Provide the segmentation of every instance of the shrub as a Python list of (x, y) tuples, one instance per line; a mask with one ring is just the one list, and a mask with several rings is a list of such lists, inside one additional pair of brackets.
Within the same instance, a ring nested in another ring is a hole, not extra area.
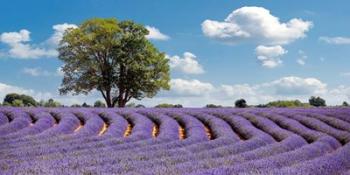
[[(15, 106), (19, 105), (20, 102), (21, 100), (22, 106), (37, 106), (37, 102), (35, 101), (33, 97), (27, 95), (21, 94), (11, 93), (6, 95), (3, 101), (3, 103), (9, 106)], [(20, 100), (18, 101), (16, 101), (15, 103), (15, 100)]]
[(54, 99), (49, 99), (47, 102), (43, 101), (40, 102), (41, 105), (43, 102), (43, 106), (46, 107), (59, 107), (62, 105), (58, 102), (53, 100)]
[(204, 107), (209, 108), (221, 108), (223, 106), (219, 105), (212, 104), (208, 104)]
[(85, 101), (82, 105), (82, 107), (87, 108), (91, 107), (92, 106), (88, 105)]
[(99, 100), (94, 103), (94, 107), (100, 107), (102, 108), (106, 107), (105, 103), (103, 103), (103, 102)]
[(73, 107), (78, 108), (82, 106), (78, 104), (74, 104), (70, 106)]
[(182, 105), (180, 104), (174, 104), (176, 105), (164, 103), (163, 104), (159, 104), (154, 107), (159, 108), (182, 108)]
[(305, 103), (303, 103), (298, 100), (280, 100), (276, 101), (270, 102), (265, 105), (268, 107), (308, 107), (309, 105)]
[(326, 106), (326, 101), (320, 97), (318, 97), (312, 96), (311, 98), (310, 96), (309, 103), (311, 105), (317, 107), (321, 107)]
[(246, 108), (247, 106), (246, 100), (244, 99), (239, 99), (235, 101), (235, 107), (240, 108)]

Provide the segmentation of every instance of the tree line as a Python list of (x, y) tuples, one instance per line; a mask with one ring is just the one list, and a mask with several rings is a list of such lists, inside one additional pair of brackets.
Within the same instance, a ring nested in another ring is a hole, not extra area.
[[(103, 101), (99, 100), (96, 101), (91, 105), (84, 102), (81, 104), (75, 104), (67, 106), (53, 99), (44, 100), (36, 101), (33, 97), (24, 94), (10, 93), (5, 96), (2, 104), (0, 103), (1, 106), (24, 107), (86, 107), (84, 108), (92, 107), (96, 107), (103, 108), (108, 107)], [(234, 102), (234, 107), (239, 108), (257, 107), (257, 108), (280, 107), (305, 107), (303, 108), (312, 107), (323, 107), (327, 106), (326, 102), (323, 98), (319, 97), (311, 96), (308, 103), (303, 103), (298, 100), (281, 100), (269, 102), (265, 104), (253, 105), (248, 105), (245, 99), (239, 99)], [(162, 103), (154, 106), (156, 108), (183, 108), (183, 104), (174, 104)], [(145, 106), (141, 104), (129, 103), (124, 106), (130, 108), (145, 108)], [(212, 104), (208, 104), (203, 108), (222, 108), (226, 106)], [(340, 105), (346, 107), (350, 105), (345, 101)]]

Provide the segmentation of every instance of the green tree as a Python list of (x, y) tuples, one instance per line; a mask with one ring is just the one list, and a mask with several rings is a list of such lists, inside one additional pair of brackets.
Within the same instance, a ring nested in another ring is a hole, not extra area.
[(27, 95), (21, 94), (22, 95), (15, 93), (11, 93), (6, 95), (3, 101), (4, 105), (15, 106), (19, 103), (18, 101), (16, 102), (17, 104), (15, 105), (14, 102), (16, 100), (19, 100), (22, 101), (22, 106), (37, 106), (37, 103), (33, 97)]
[(321, 107), (326, 106), (326, 101), (320, 97), (318, 97), (312, 96), (311, 98), (310, 96), (309, 103), (311, 105), (317, 107)]
[(349, 106), (349, 105), (345, 100), (342, 104), (342, 106), (346, 106), (345, 107)]
[(277, 101), (273, 101), (266, 104), (266, 107), (290, 107), (288, 108), (295, 107), (309, 107), (309, 104), (305, 103), (300, 102), (302, 101), (296, 100), (279, 100)]
[(209, 108), (221, 108), (223, 106), (219, 105), (212, 104), (208, 104), (204, 107)]
[(94, 103), (94, 107), (95, 107), (105, 108), (106, 107), (105, 103), (101, 102), (103, 101), (98, 100)]
[(161, 103), (163, 104), (159, 104), (154, 107), (158, 108), (182, 108), (184, 107), (180, 104), (175, 104)]
[(92, 106), (89, 105), (85, 102), (84, 102), (81, 107), (88, 108)]
[(246, 108), (247, 106), (246, 100), (244, 99), (239, 99), (235, 101), (235, 107), (240, 108)]
[(169, 90), (169, 70), (168, 59), (165, 58), (165, 54), (158, 51), (154, 46), (145, 36), (149, 34), (148, 30), (144, 27), (131, 21), (122, 21), (120, 22), (113, 18), (104, 19), (96, 18), (87, 21), (75, 29), (68, 29), (65, 33), (58, 49), (59, 53), (59, 59), (64, 62), (63, 68), (64, 76), (59, 93), (63, 95), (73, 91), (73, 95), (82, 94), (87, 94), (94, 89), (98, 90), (102, 95), (105, 100), (108, 107), (113, 107), (116, 105), (123, 108), (130, 99), (134, 98), (139, 100), (145, 97), (154, 97), (158, 91), (162, 89)]
[(53, 100), (54, 99), (49, 99), (49, 100), (45, 102), (46, 101), (41, 102), (43, 101), (39, 102), (44, 104), (42, 105), (45, 107), (59, 107), (62, 105), (58, 102)]
[(78, 104), (74, 104), (72, 105), (71, 106), (71, 107), (78, 108), (80, 108), (82, 106)]
[(24, 105), (23, 101), (19, 99), (15, 99), (12, 103), (12, 106), (17, 107), (23, 107)]

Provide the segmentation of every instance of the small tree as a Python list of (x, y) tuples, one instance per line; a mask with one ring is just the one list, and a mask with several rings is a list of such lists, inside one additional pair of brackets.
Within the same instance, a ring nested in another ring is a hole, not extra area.
[(17, 101), (15, 105), (14, 102), (15, 100), (19, 100), (22, 101), (22, 106), (37, 106), (37, 102), (35, 101), (33, 97), (26, 95), (22, 94), (22, 95), (14, 93), (9, 93), (11, 94), (7, 94), (4, 99), (3, 103), (10, 106), (14, 106), (18, 105), (19, 102)]
[(239, 99), (235, 101), (235, 107), (240, 108), (246, 108), (247, 106), (246, 100), (244, 99)]
[(59, 107), (62, 105), (58, 102), (53, 100), (54, 99), (50, 99), (46, 102), (44, 102), (44, 107)]
[(106, 106), (104, 102), (103, 104), (103, 102), (99, 100), (94, 103), (94, 107), (96, 107), (105, 108)]
[(326, 101), (320, 97), (318, 97), (312, 96), (311, 98), (310, 96), (309, 103), (311, 105), (317, 107), (321, 107), (326, 106)]
[(78, 104), (74, 104), (70, 106), (76, 108), (78, 108), (82, 106)]
[(173, 105), (175, 104), (161, 103), (163, 104), (159, 104), (154, 107), (159, 108), (182, 108), (184, 107), (180, 104), (177, 104)]
[(64, 75), (60, 90), (61, 96), (73, 91), (73, 95), (82, 94), (86, 94), (95, 89), (100, 92), (105, 100), (108, 107), (113, 107), (117, 105), (120, 107), (125, 107), (126, 103), (133, 98), (139, 100), (145, 97), (154, 97), (160, 89), (168, 90), (170, 81), (168, 59), (166, 59), (165, 54), (160, 52), (146, 37), (150, 32), (143, 26), (130, 21), (118, 21), (113, 18), (106, 19), (96, 18), (85, 22), (77, 28), (73, 29), (68, 29), (65, 33), (58, 49), (59, 53), (59, 59), (65, 64), (62, 68)]
[(87, 108), (91, 107), (92, 106), (88, 105), (85, 101), (82, 105), (82, 107)]
[(204, 107), (207, 108), (220, 108), (223, 106), (219, 105), (212, 104), (208, 104)]
[(348, 107), (349, 105), (345, 100), (342, 104), (342, 106)]
[(182, 108), (184, 107), (180, 104), (176, 104), (172, 107), (177, 108)]

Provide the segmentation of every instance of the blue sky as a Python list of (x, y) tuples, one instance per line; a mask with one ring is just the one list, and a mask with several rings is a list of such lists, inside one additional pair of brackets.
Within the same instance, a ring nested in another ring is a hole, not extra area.
[(154, 1), (78, 0), (74, 1), (62, 0), (45, 1), (41, 0), (34, 1), (4, 0), (0, 8), (0, 84), (0, 97), (11, 91), (27, 93), (38, 99), (43, 99), (53, 97), (66, 104), (92, 102), (101, 97), (95, 92), (88, 96), (58, 96), (58, 90), (62, 77), (57, 69), (63, 64), (56, 57), (54, 40), (59, 39), (60, 29), (70, 25), (78, 25), (87, 19), (95, 17), (114, 17), (120, 20), (132, 20), (150, 27), (154, 30), (149, 38), (160, 50), (166, 53), (171, 61), (172, 89), (168, 92), (161, 92), (156, 98), (144, 100), (140, 102), (149, 106), (162, 102), (173, 103), (181, 103), (187, 106), (202, 106), (208, 103), (231, 105), (238, 98), (246, 98), (248, 103), (256, 104), (278, 99), (300, 99), (306, 101), (310, 95), (318, 95), (326, 98), (329, 104), (339, 104), (345, 100), (350, 101), (350, 64), (349, 60), (350, 46), (350, 26), (348, 9), (350, 2), (345, 0), (333, 1), (255, 1), (226, 1), (202, 0)]

